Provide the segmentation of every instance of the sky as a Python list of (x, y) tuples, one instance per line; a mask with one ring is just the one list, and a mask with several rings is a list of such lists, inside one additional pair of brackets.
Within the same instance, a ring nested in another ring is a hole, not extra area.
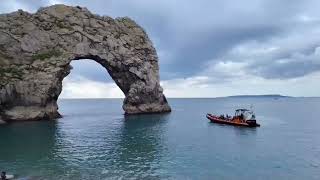
[[(92, 13), (114, 17), (120, 17), (127, 16), (133, 19), (144, 28), (152, 41), (157, 51), (159, 59), (161, 84), (167, 97), (215, 97), (250, 94), (279, 94), (293, 96), (320, 96), (320, 19), (320, 0), (244, 0), (240, 1), (228, 0), (199, 0), (195, 1), (177, 0), (161, 0), (157, 1), (145, 0), (42, 0), (10, 0), (0, 2), (0, 13), (5, 13), (21, 9), (34, 13), (39, 7), (56, 4), (77, 5), (87, 7)], [(72, 61), (74, 68), (69, 76), (63, 80), (64, 85), (61, 98), (100, 98), (123, 97), (123, 94), (103, 68), (92, 60)]]

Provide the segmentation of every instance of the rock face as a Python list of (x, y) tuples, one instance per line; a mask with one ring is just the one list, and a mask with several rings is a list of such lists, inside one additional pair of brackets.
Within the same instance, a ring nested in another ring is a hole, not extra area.
[(159, 82), (159, 70), (157, 53), (150, 40), (144, 30), (132, 20), (128, 18), (119, 18), (113, 19), (109, 17), (95, 15), (89, 12), (86, 8), (61, 5), (56, 5), (39, 9), (34, 15), (21, 10), (8, 14), (0, 14), (0, 121), (7, 121), (51, 119), (59, 117), (57, 101), (62, 89), (62, 81), (69, 73), (71, 68), (70, 64), (71, 60), (86, 59), (94, 60), (106, 68), (110, 75), (125, 95), (123, 107), (126, 114), (167, 112), (171, 111)]

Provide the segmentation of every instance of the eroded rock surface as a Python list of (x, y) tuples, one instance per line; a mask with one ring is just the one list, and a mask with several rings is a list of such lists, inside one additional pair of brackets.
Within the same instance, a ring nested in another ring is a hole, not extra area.
[(144, 30), (129, 18), (113, 18), (105, 16), (94, 15), (85, 8), (56, 5), (39, 9), (34, 15), (21, 10), (8, 14), (0, 14), (0, 121), (53, 119), (59, 117), (57, 101), (62, 89), (62, 81), (69, 73), (71, 68), (70, 61), (80, 59), (92, 59), (105, 67), (115, 82), (125, 94), (123, 108), (126, 114), (167, 112), (171, 110), (166, 100), (159, 82), (159, 74), (158, 59), (156, 51)]

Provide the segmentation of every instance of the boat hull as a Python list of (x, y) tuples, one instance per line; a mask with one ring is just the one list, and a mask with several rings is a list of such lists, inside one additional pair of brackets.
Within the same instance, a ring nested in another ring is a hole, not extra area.
[(207, 114), (207, 116), (206, 117), (213, 123), (223, 124), (236, 126), (251, 127), (258, 127), (261, 125), (257, 123), (249, 123), (251, 124), (244, 122), (237, 122), (229, 120), (225, 120), (211, 114)]

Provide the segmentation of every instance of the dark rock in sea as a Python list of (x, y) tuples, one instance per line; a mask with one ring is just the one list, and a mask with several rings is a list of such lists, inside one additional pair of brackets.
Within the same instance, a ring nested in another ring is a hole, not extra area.
[(125, 95), (123, 107), (126, 114), (171, 112), (171, 110), (159, 82), (159, 70), (157, 53), (145, 31), (130, 18), (113, 18), (93, 14), (83, 7), (74, 7), (62, 5), (56, 5), (42, 8), (33, 14), (20, 10), (9, 14), (0, 14), (0, 119), (7, 121), (20, 120), (32, 120), (51, 119), (59, 117), (57, 101), (62, 89), (62, 81), (71, 71), (70, 61), (80, 59), (90, 59), (94, 60), (106, 68), (112, 78)]

